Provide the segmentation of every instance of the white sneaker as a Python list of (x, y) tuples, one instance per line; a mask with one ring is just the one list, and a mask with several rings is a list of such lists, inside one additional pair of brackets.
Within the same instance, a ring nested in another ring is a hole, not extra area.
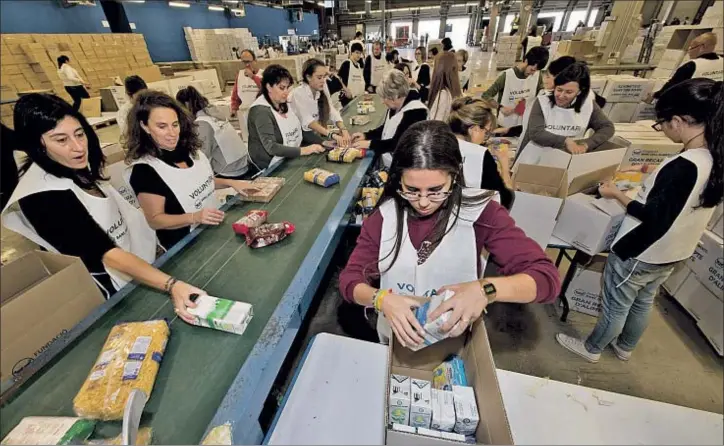
[(588, 352), (582, 340), (572, 337), (562, 333), (558, 333), (556, 336), (556, 339), (559, 344), (568, 350), (578, 355), (583, 358), (592, 363), (597, 363), (599, 360), (601, 355), (600, 353), (596, 354)]
[(622, 361), (627, 361), (631, 358), (632, 352), (630, 351), (623, 350), (622, 348), (617, 345), (617, 341), (611, 342), (611, 346), (617, 358)]

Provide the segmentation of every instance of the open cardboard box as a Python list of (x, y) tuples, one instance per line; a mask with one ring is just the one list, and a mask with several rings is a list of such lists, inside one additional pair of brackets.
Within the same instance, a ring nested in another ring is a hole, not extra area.
[(401, 346), (393, 336), (390, 341), (388, 360), (388, 371), (385, 390), (385, 405), (386, 445), (444, 445), (461, 443), (449, 440), (393, 430), (389, 418), (388, 402), (390, 375), (397, 374), (432, 381), (433, 370), (452, 354), (458, 354), (464, 361), (467, 381), (473, 388), (480, 418), (476, 434), (477, 444), (513, 445), (513, 440), (497, 378), (496, 370), (485, 326), (481, 319), (473, 328), (472, 332), (466, 336), (445, 339), (415, 352)]

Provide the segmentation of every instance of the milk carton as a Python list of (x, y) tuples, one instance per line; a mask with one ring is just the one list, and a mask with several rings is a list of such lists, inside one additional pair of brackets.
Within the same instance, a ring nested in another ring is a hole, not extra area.
[(452, 432), (455, 426), (455, 409), (453, 396), (453, 392), (448, 390), (431, 389), (431, 395), (432, 415), (431, 428), (441, 431), (448, 432)]
[(456, 419), (454, 431), (459, 434), (464, 435), (471, 435), (475, 433), (480, 419), (475, 398), (473, 387), (457, 386), (453, 386), (453, 396), (455, 408), (455, 419)]
[(420, 306), (416, 311), (416, 318), (425, 331), (424, 338), (424, 342), (420, 347), (410, 348), (413, 350), (418, 350), (422, 348), (433, 344), (448, 337), (450, 331), (453, 331), (456, 326), (448, 332), (442, 331), (442, 327), (448, 320), (453, 311), (448, 311), (432, 321), (428, 320), (429, 315), (441, 304), (445, 301), (454, 296), (454, 292), (448, 290), (443, 293), (432, 296), (429, 301)]
[(433, 370), (433, 388), (444, 390), (452, 390), (453, 386), (467, 386), (466, 374), (463, 361), (458, 355), (453, 355)]
[(390, 422), (400, 424), (409, 425), (409, 419), (411, 399), (410, 400), (411, 384), (411, 379), (407, 376), (393, 374), (390, 376), (389, 403), (389, 416)]
[(206, 295), (199, 295), (195, 294), (190, 297), (196, 304), (196, 308), (189, 308), (187, 311), (195, 317), (193, 324), (200, 326), (219, 330), (237, 334), (243, 334), (253, 316), (253, 310), (251, 305), (247, 303), (218, 298)]
[(435, 438), (441, 438), (442, 434), (441, 432), (425, 428), (417, 428), (417, 434), (422, 435), (423, 435)]
[(411, 393), (410, 416), (410, 426), (421, 428), (429, 428), (432, 420), (431, 391), (431, 382), (426, 380), (411, 379)]

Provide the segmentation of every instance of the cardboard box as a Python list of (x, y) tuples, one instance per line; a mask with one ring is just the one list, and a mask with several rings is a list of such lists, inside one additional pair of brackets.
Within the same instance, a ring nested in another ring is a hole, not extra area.
[(712, 232), (720, 237), (724, 237), (724, 218), (723, 220), (724, 212), (724, 203), (720, 203), (715, 209), (713, 214), (707, 227)]
[(723, 319), (724, 303), (716, 296), (709, 291), (698, 279), (695, 274), (690, 274), (684, 282), (674, 297), (687, 311), (697, 322), (698, 326), (710, 343), (717, 351), (721, 356), (724, 345), (722, 341), (722, 335), (724, 323)]
[(653, 80), (630, 76), (618, 75), (608, 76), (608, 80), (602, 96), (606, 98), (608, 102), (616, 103), (617, 102), (630, 102), (637, 103), (645, 99), (653, 87)]
[(4, 381), (19, 372), (56, 340), (73, 327), (105, 301), (99, 289), (80, 259), (48, 252), (33, 251), (12, 262), (1, 267), (0, 296), (0, 379)]
[(712, 293), (719, 297), (719, 299), (724, 299), (724, 240), (712, 232), (707, 230), (703, 233), (699, 243), (694, 253), (686, 263), (689, 268), (703, 285)]
[(661, 58), (656, 66), (659, 68), (671, 70), (676, 70), (679, 66), (681, 64), (682, 60), (686, 54), (686, 51), (682, 50), (672, 49), (667, 49), (663, 54)]
[(603, 273), (607, 258), (605, 255), (596, 255), (591, 259), (590, 263), (578, 266), (570, 283), (566, 290), (566, 296), (571, 310), (597, 317), (600, 313), (602, 304)]
[(622, 102), (620, 103), (607, 103), (604, 107), (603, 111), (613, 123), (620, 123), (631, 122), (639, 104)]
[[(631, 120), (631, 122), (634, 122), (642, 120), (656, 120), (655, 107), (653, 104), (649, 104), (644, 102), (640, 102), (637, 107)], [(651, 91), (659, 91), (655, 89)]]
[(663, 286), (670, 295), (675, 296), (685, 281), (691, 273), (691, 272), (686, 263), (687, 262), (678, 262), (675, 267), (674, 270), (664, 283)]
[(517, 226), (523, 230), (527, 236), (539, 244), (544, 251), (547, 247), (556, 223), (556, 219), (560, 211), (563, 200), (562, 198), (544, 196), (518, 191), (515, 195), (515, 199), (510, 214), (515, 221)]
[(591, 91), (592, 91), (600, 95), (602, 95), (608, 80), (606, 76), (600, 76), (592, 75), (590, 81), (591, 79)]
[(99, 96), (84, 99), (81, 104), (80, 112), (87, 118), (94, 117), (102, 117), (101, 108), (101, 97)]
[(516, 190), (532, 194), (548, 197), (555, 197), (564, 199), (568, 194), (568, 180), (566, 168), (537, 165), (519, 164), (516, 169), (513, 176), (513, 182)]
[(627, 140), (630, 144), (618, 168), (618, 172), (626, 172), (638, 174), (630, 178), (634, 182), (641, 182), (653, 172), (658, 165), (668, 158), (677, 154), (683, 149), (683, 144), (679, 143), (674, 143), (668, 139), (651, 139), (643, 138), (637, 139), (631, 138)]
[(616, 200), (602, 198), (598, 199), (593, 196), (582, 193), (578, 193), (567, 198), (564, 204), (553, 232), (554, 236), (568, 243), (589, 255), (594, 255), (608, 250), (616, 235), (626, 213), (625, 208)]
[[(388, 363), (388, 375), (399, 374), (429, 381), (432, 379), (432, 370), (452, 354), (459, 354), (464, 361), (468, 384), (472, 384), (480, 417), (475, 437), (478, 444), (512, 445), (513, 441), (497, 379), (496, 370), (484, 323), (476, 323), (469, 335), (445, 339), (421, 350), (414, 352), (401, 346), (393, 336), (390, 341)], [(385, 411), (386, 445), (405, 445), (416, 444), (437, 445), (460, 444), (443, 438), (433, 438), (392, 430), (386, 403)], [(389, 396), (389, 387), (384, 393)]]

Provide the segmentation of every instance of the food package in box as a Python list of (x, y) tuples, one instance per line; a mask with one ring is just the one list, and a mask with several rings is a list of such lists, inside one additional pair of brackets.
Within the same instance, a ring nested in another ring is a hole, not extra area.
[(151, 320), (153, 321), (121, 323), (113, 327), (89, 375), (73, 401), (74, 412), (80, 417), (104, 420), (122, 420), (126, 402), (131, 391), (137, 389), (142, 391), (150, 397), (170, 333), (168, 323), (163, 320)]
[(4, 445), (54, 445), (83, 444), (93, 432), (95, 427), (96, 422), (92, 420), (70, 417), (52, 417), (32, 416), (23, 418), (18, 425), (14, 427), (0, 443)]
[(285, 183), (285, 179), (277, 177), (260, 177), (252, 181), (241, 180), (245, 184), (253, 189), (246, 191), (248, 196), (240, 198), (244, 201), (255, 202), (262, 202), (266, 203), (271, 201)]
[(458, 328), (457, 324), (453, 329), (447, 332), (442, 331), (443, 325), (448, 321), (451, 316), (452, 312), (448, 311), (432, 321), (428, 320), (429, 315), (440, 305), (445, 301), (451, 298), (455, 293), (448, 290), (443, 293), (434, 295), (426, 302), (416, 309), (415, 315), (418, 321), (425, 331), (423, 344), (416, 346), (409, 346), (411, 350), (415, 351), (433, 344), (443, 339), (447, 338), (450, 332)]

